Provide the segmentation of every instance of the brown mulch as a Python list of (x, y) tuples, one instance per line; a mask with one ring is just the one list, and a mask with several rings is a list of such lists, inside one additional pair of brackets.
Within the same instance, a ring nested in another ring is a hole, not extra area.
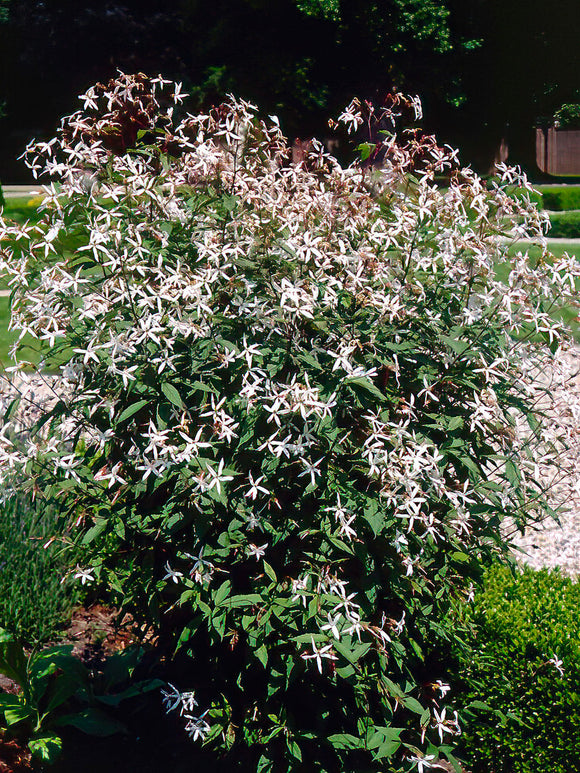
[(87, 608), (83, 607), (77, 608), (73, 613), (70, 624), (63, 637), (63, 643), (73, 645), (73, 654), (85, 663), (91, 664), (125, 648), (135, 642), (135, 625), (128, 614), (121, 617), (116, 609), (97, 603)]
[(30, 773), (33, 769), (31, 765), (31, 755), (28, 749), (21, 747), (15, 739), (8, 740), (0, 736), (0, 773)]

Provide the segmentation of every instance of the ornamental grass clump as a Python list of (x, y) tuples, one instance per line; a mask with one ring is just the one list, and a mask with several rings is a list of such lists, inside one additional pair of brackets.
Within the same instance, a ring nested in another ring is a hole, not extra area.
[[(58, 176), (61, 186), (47, 185), (43, 220), (32, 226), (2, 225), (4, 269), (11, 275), (13, 326), (41, 347), (43, 363), (32, 377), (16, 344), (21, 387), (47, 369), (60, 368), (63, 384), (58, 397), (32, 429), (4, 423), (0, 451), (3, 487), (27, 488), (71, 515), (84, 553), (78, 575), (107, 585), (138, 622), (155, 633), (158, 651), (176, 664), (163, 698), (169, 716), (231, 769), (290, 771), (428, 770), (451, 753), (460, 725), (448, 687), (429, 661), (430, 647), (455, 636), (446, 616), (452, 598), (469, 594), (482, 566), (508, 549), (500, 527), (505, 517), (520, 527), (545, 513), (537, 461), (559, 453), (553, 429), (547, 435), (536, 418), (532, 374), (556, 354), (566, 335), (554, 309), (573, 298), (578, 268), (573, 259), (552, 260), (547, 252), (533, 266), (524, 251), (509, 260), (503, 235), (542, 238), (544, 217), (514, 185), (530, 186), (521, 174), (504, 166), (488, 189), (472, 171), (459, 169), (454, 152), (409, 129), (397, 130), (397, 121), (420, 106), (396, 96), (379, 111), (354, 101), (338, 120), (350, 131), (373, 120), (385, 132), (380, 143), (362, 145), (365, 162), (344, 168), (315, 141), (297, 164), (275, 118), (261, 119), (254, 106), (235, 98), (201, 116), (184, 114), (180, 86), (157, 77), (124, 76), (86, 92), (83, 111), (65, 119), (57, 139), (27, 149), (30, 169)], [(496, 266), (510, 260), (509, 281), (496, 280)], [(434, 177), (447, 173), (450, 187), (438, 189)]]

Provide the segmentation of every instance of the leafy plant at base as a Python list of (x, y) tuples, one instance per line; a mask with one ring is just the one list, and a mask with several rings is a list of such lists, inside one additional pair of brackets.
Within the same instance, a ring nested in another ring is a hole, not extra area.
[(33, 756), (44, 762), (52, 763), (62, 750), (61, 727), (71, 726), (91, 735), (106, 736), (125, 731), (124, 725), (110, 714), (110, 710), (124, 701), (141, 695), (150, 690), (158, 688), (160, 683), (155, 679), (127, 685), (141, 654), (137, 647), (110, 657), (104, 664), (98, 678), (72, 654), (72, 646), (49, 647), (28, 655), (21, 643), (10, 634), (0, 628), (0, 672), (18, 685), (21, 691), (17, 694), (0, 692), (0, 727), (5, 726), (9, 732), (25, 736)]
[(472, 720), (466, 724), (461, 742), (461, 752), (473, 772), (494, 770), (500, 773), (516, 770), (526, 773), (537, 773), (548, 770), (559, 773), (570, 770), (570, 762), (577, 756), (580, 701), (578, 686), (580, 678), (580, 650), (577, 633), (580, 622), (580, 587), (578, 583), (553, 571), (524, 569), (515, 573), (504, 567), (495, 566), (487, 573), (482, 590), (476, 594), (473, 609), (460, 609), (461, 624), (471, 628), (464, 653), (459, 652), (456, 679), (459, 687), (457, 699), (463, 705), (483, 694), (488, 704), (503, 707), (506, 717), (502, 724), (487, 721), (487, 716), (480, 711), (472, 712)]
[[(434, 643), (454, 639), (446, 614), (452, 598), (469, 594), (485, 563), (508, 548), (499, 526), (506, 515), (520, 527), (546, 513), (533, 462), (540, 454), (555, 461), (562, 447), (556, 426), (541, 428), (532, 381), (565, 341), (563, 326), (550, 315), (554, 305), (572, 301), (578, 266), (570, 257), (529, 259), (526, 252), (509, 259), (504, 223), (515, 221), (519, 235), (542, 239), (545, 219), (527, 197), (507, 195), (523, 177), (504, 166), (490, 193), (470, 170), (458, 170), (453, 152), (410, 130), (394, 133), (399, 112), (419, 113), (418, 101), (395, 97), (378, 112), (354, 101), (338, 119), (349, 131), (374, 122), (387, 132), (384, 142), (364, 146), (365, 164), (343, 169), (315, 140), (299, 165), (290, 163), (290, 152), (276, 120), (261, 121), (252, 105), (232, 99), (206, 115), (178, 117), (182, 95), (178, 83), (125, 75), (87, 91), (84, 111), (66, 119), (59, 139), (29, 149), (29, 166), (63, 176), (62, 191), (47, 187), (44, 217), (35, 229), (4, 224), (6, 270), (14, 277), (13, 325), (38, 340), (48, 365), (64, 357), (63, 380), (51, 405), (25, 440), (5, 429), (0, 449), (4, 486), (31, 485), (71, 516), (86, 554), (85, 574), (107, 584), (138, 621), (156, 631), (159, 651), (172, 658), (180, 680), (163, 694), (167, 710), (182, 718), (187, 733), (223, 758), (228, 769), (349, 771), (427, 769), (451, 754), (459, 723), (427, 654)], [(496, 280), (495, 266), (510, 259), (508, 282)], [(450, 187), (440, 191), (432, 179), (446, 170)]]

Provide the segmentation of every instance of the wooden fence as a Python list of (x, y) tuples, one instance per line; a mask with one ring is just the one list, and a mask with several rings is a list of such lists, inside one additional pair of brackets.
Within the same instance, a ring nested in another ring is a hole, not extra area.
[(547, 174), (557, 176), (580, 176), (580, 130), (550, 128), (536, 128), (536, 162), (540, 170)]

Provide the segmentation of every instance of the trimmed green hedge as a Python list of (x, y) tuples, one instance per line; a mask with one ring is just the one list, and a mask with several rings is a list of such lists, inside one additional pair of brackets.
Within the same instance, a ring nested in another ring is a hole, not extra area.
[(454, 703), (464, 708), (473, 700), (484, 700), (491, 708), (503, 711), (503, 721), (481, 709), (473, 712), (471, 721), (466, 723), (458, 756), (466, 760), (468, 769), (476, 773), (567, 773), (580, 770), (580, 585), (556, 572), (526, 570), (514, 576), (507, 568), (491, 569), (471, 611), (462, 609), (458, 616), (471, 627), (466, 650), (458, 655), (458, 670), (455, 676), (462, 686)]
[(560, 211), (580, 209), (580, 186), (563, 186), (561, 187), (550, 187), (540, 188), (543, 204), (543, 208), (552, 211)]
[(565, 212), (555, 212), (550, 215), (551, 228), (548, 234), (549, 237), (570, 238), (580, 238), (580, 210), (573, 210)]

